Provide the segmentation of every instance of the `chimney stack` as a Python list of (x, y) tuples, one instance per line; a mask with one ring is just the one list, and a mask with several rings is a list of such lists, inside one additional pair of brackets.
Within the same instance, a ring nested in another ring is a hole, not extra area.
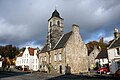
[(72, 27), (72, 32), (75, 33), (79, 33), (79, 26), (75, 24), (73, 24)]
[(118, 28), (115, 28), (114, 31), (114, 38), (117, 39), (120, 37), (119, 33)]

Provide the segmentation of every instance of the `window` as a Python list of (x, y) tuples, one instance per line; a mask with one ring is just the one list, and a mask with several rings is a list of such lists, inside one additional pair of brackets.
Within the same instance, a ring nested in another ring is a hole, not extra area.
[(22, 62), (23, 64), (23, 60), (22, 58)]
[(52, 22), (50, 22), (50, 28), (52, 26)]
[(50, 64), (51, 62), (51, 55), (50, 57)]
[(60, 21), (57, 21), (58, 26), (60, 26)]
[(120, 55), (120, 51), (119, 48), (115, 48), (117, 49), (117, 54)]
[(37, 70), (37, 66), (36, 64), (36, 68)]
[(44, 58), (44, 61), (46, 61), (46, 55)]
[(27, 58), (27, 62), (28, 64), (28, 60)]
[(57, 54), (55, 54), (54, 57), (54, 61), (57, 61)]
[(57, 69), (56, 65), (55, 64), (54, 69)]
[(42, 63), (42, 57), (40, 57), (40, 63)]
[(104, 62), (104, 59), (101, 60)]
[(24, 58), (24, 65), (26, 61)]
[(37, 58), (36, 60), (36, 65), (37, 63)]
[(62, 54), (60, 52), (59, 57), (60, 62), (62, 59)]

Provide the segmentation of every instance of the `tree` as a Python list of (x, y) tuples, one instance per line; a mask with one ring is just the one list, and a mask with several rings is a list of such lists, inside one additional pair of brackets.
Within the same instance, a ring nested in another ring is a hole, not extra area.
[(4, 46), (0, 46), (0, 55), (5, 58), (8, 57), (11, 59), (15, 58), (15, 56), (19, 54), (19, 48), (16, 47), (11, 45), (8, 45)]

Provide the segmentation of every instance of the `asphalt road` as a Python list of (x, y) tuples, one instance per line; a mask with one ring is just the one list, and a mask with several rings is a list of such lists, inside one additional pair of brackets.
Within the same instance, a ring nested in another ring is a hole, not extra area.
[(75, 75), (71, 74), (69, 75), (55, 74), (42, 73), (38, 72), (31, 73), (29, 72), (0, 72), (0, 80), (120, 80), (120, 78), (116, 78), (108, 75), (104, 75), (92, 74), (87, 75), (89, 74), (83, 74)]

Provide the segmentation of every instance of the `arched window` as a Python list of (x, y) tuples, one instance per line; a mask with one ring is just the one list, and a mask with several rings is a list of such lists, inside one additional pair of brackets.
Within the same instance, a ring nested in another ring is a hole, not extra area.
[(60, 21), (57, 21), (58, 26), (60, 26)]

